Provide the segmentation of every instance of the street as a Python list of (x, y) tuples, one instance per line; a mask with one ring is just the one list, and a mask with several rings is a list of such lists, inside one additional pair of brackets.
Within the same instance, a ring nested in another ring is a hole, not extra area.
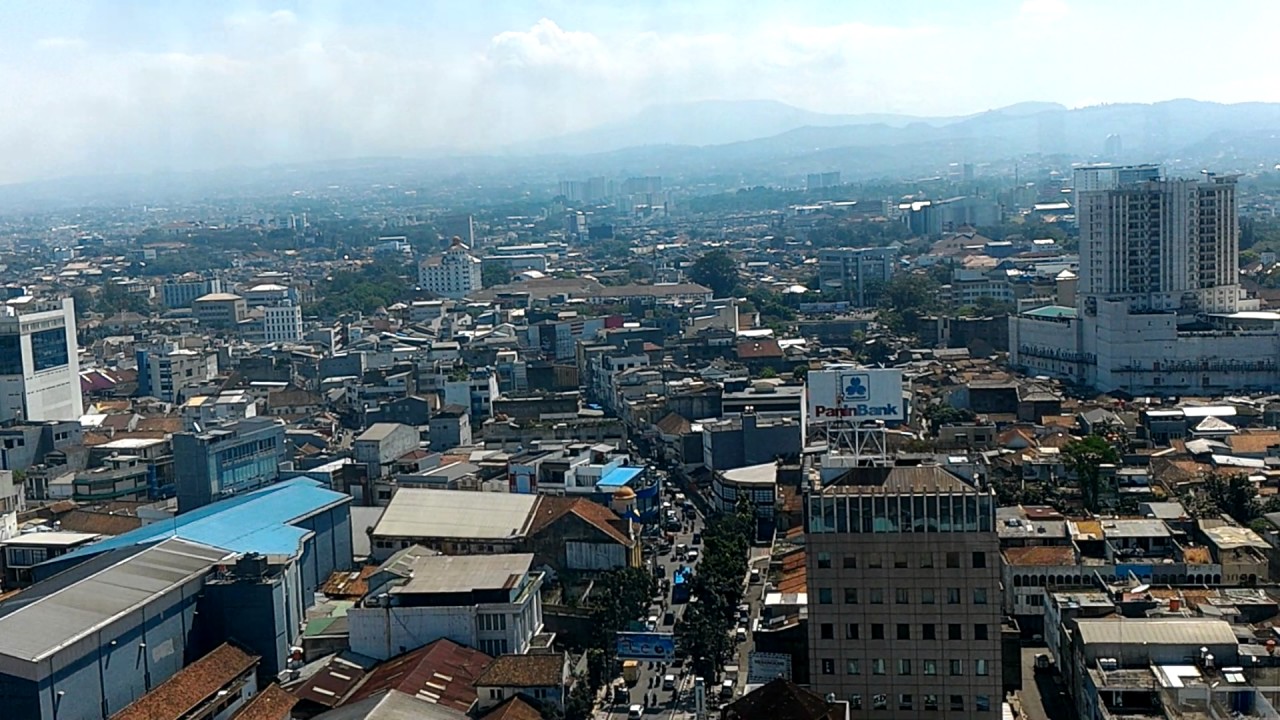
[(1054, 673), (1037, 673), (1035, 667), (1035, 655), (1048, 651), (1044, 646), (1026, 647), (1021, 648), (1022, 682), (1021, 698), (1024, 716), (1029, 720), (1067, 720), (1073, 716), (1074, 712), (1069, 698), (1061, 686), (1060, 677)]
[[(693, 678), (684, 674), (685, 664), (674, 662), (664, 669), (661, 664), (653, 661), (640, 661), (638, 682), (630, 687), (631, 695), (630, 704), (645, 705), (644, 698), (646, 694), (658, 701), (645, 708), (645, 717), (674, 717), (678, 709), (693, 713)], [(680, 531), (675, 532), (671, 551), (661, 555), (655, 554), (647, 556), (645, 567), (652, 573), (657, 566), (663, 568), (663, 577), (670, 581), (674, 570), (683, 564), (695, 568), (701, 559), (702, 546), (693, 544), (693, 534), (703, 532), (704, 518), (695, 510), (694, 517), (684, 523)], [(658, 621), (656, 631), (669, 633), (674, 631), (674, 625), (682, 616), (687, 603), (671, 604), (671, 590), (669, 589), (650, 605), (647, 617), (656, 617)], [(595, 715), (600, 718), (626, 718), (629, 705), (613, 703), (611, 697)], [(686, 551), (697, 550), (700, 554), (692, 563), (678, 556), (681, 545)], [(676, 677), (676, 689), (663, 690), (663, 677), (668, 674)], [(671, 501), (678, 489), (669, 486), (666, 500)], [(669, 610), (673, 614), (672, 623), (666, 623), (666, 614)], [(641, 622), (647, 618), (638, 618)]]

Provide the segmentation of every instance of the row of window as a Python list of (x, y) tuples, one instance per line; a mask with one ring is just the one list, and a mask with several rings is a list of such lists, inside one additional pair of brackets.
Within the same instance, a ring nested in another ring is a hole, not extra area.
[[(871, 675), (883, 676), (888, 674), (889, 662), (883, 658), (873, 658), (867, 661)], [(939, 675), (939, 661), (935, 659), (919, 660), (920, 675), (935, 676)], [(972, 664), (973, 675), (985, 677), (990, 675), (991, 665), (987, 659), (975, 659)], [(949, 676), (956, 677), (965, 676), (965, 661), (955, 659), (946, 661)], [(845, 674), (855, 676), (862, 675), (862, 659), (848, 658), (845, 662)], [(904, 658), (897, 661), (897, 676), (913, 676), (913, 660)], [(824, 657), (821, 661), (821, 671), (823, 675), (836, 675), (836, 660)]]
[(946, 494), (928, 495), (860, 496), (835, 495), (814, 497), (809, 500), (807, 508), (807, 529), (811, 533), (980, 532), (993, 531), (995, 502), (992, 496), (973, 494), (959, 495)]
[[(886, 568), (886, 562), (891, 562), (894, 569), (905, 569), (911, 567), (911, 554), (897, 552), (889, 556), (879, 553), (868, 553), (862, 556), (866, 569)], [(962, 569), (962, 553), (949, 551), (944, 554), (944, 566), (949, 569)], [(971, 553), (968, 567), (974, 569), (983, 569), (987, 567), (987, 552), (976, 551)], [(927, 569), (936, 567), (934, 553), (921, 553), (916, 556), (915, 568)], [(831, 569), (833, 560), (830, 552), (817, 552), (816, 562), (818, 569)], [(843, 569), (858, 569), (858, 556), (854, 554), (844, 554), (841, 559)]]
[[(898, 640), (939, 640), (938, 625), (931, 623), (921, 624), (919, 634), (913, 633), (911, 623), (896, 623), (894, 638)], [(989, 626), (981, 623), (973, 625), (972, 631), (966, 639), (964, 635), (962, 623), (948, 623), (946, 627), (946, 640), (970, 640), (981, 641), (990, 639)], [(886, 635), (887, 624), (881, 623), (869, 623), (869, 634), (867, 639), (876, 640), (888, 639)], [(861, 624), (857, 623), (845, 623), (844, 640), (862, 640)], [(820, 639), (829, 640), (835, 639), (835, 623), (820, 623), (819, 628)]]
[[(939, 695), (935, 694), (923, 694), (921, 708), (926, 711), (940, 711)], [(889, 695), (881, 693), (871, 695), (871, 710), (889, 710)], [(972, 709), (977, 712), (987, 712), (991, 710), (991, 699), (989, 695), (975, 695)], [(915, 705), (913, 694), (898, 694), (897, 699), (897, 710), (915, 710)], [(965, 696), (956, 694), (948, 695), (950, 711), (961, 712), (966, 710)], [(859, 710), (863, 708), (863, 698), (861, 693), (849, 694), (850, 708)]]
[[(868, 604), (878, 605), (885, 604), (886, 589), (877, 587), (866, 588)], [(919, 588), (919, 604), (928, 605), (937, 604), (937, 594), (935, 588)], [(962, 603), (962, 588), (944, 588), (946, 605), (957, 605)], [(829, 587), (819, 587), (817, 593), (819, 605), (834, 605), (834, 589)], [(972, 588), (972, 605), (988, 605), (988, 588)], [(843, 590), (844, 605), (860, 604), (859, 588), (847, 587)], [(898, 588), (893, 591), (894, 595), (894, 604), (911, 604), (911, 590), (906, 588)]]

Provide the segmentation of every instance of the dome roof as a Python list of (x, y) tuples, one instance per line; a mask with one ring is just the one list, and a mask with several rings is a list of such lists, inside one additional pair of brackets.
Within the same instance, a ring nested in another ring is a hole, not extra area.
[(636, 498), (636, 493), (629, 487), (624, 486), (613, 492), (613, 500), (632, 500)]

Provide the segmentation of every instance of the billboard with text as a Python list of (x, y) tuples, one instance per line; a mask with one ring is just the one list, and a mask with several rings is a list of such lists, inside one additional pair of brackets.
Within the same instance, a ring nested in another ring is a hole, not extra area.
[(672, 660), (675, 655), (675, 639), (671, 633), (648, 632), (617, 632), (616, 637), (616, 655), (618, 659), (651, 660)]
[(906, 420), (903, 398), (903, 378), (901, 369), (880, 369), (839, 366), (809, 372), (807, 377), (808, 417), (810, 422), (882, 420), (892, 422)]

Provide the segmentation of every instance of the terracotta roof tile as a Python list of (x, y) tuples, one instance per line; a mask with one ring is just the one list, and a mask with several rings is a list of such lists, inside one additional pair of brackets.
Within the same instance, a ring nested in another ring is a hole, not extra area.
[(481, 716), (479, 720), (542, 720), (541, 712), (521, 696), (517, 694), (505, 700)]
[(74, 510), (59, 518), (61, 530), (114, 536), (123, 534), (142, 526), (142, 520), (135, 516), (78, 510)]
[(289, 720), (291, 710), (298, 700), (274, 683), (253, 698), (233, 716), (231, 720)]
[(378, 565), (366, 566), (355, 572), (349, 571), (334, 571), (320, 589), (326, 597), (333, 599), (361, 599), (368, 593), (368, 578), (378, 571)]
[(564, 681), (564, 656), (560, 654), (542, 654), (522, 655), (508, 654), (497, 657), (474, 682), (477, 687), (547, 687), (559, 685)]
[(1280, 445), (1280, 431), (1256, 431), (1234, 435), (1227, 438), (1226, 442), (1234, 452), (1243, 453), (1264, 453), (1271, 447)]
[(446, 639), (439, 639), (423, 647), (383, 662), (368, 672), (353, 692), (343, 699), (342, 704), (354, 703), (384, 691), (393, 689), (413, 696), (430, 695), (433, 702), (463, 713), (468, 712), (476, 700), (475, 681), (492, 662), (492, 658), (484, 653), (458, 644)]
[(529, 535), (536, 534), (568, 514), (572, 513), (621, 544), (629, 547), (634, 543), (617, 525), (621, 520), (612, 510), (600, 504), (584, 498), (570, 498), (545, 495), (539, 497), (530, 525)]
[(1076, 564), (1076, 560), (1074, 548), (1069, 546), (1033, 546), (1029, 547), (1011, 547), (1003, 550), (1006, 563), (1012, 566), (1070, 566)]
[(778, 341), (774, 339), (761, 339), (740, 342), (737, 346), (737, 358), (742, 359), (767, 358), (779, 358), (784, 356)]
[(213, 697), (239, 676), (254, 668), (258, 662), (258, 657), (250, 655), (239, 648), (228, 643), (224, 643), (206, 655), (180, 671), (148, 693), (112, 716), (110, 720), (178, 720)]

